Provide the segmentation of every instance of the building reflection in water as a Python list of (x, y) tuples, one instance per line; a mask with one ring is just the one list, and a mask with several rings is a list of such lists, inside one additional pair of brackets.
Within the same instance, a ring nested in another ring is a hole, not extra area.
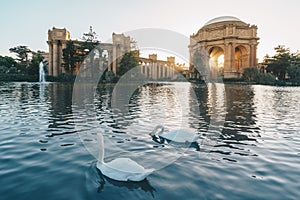
[(48, 103), (49, 105), (49, 120), (48, 131), (51, 133), (47, 136), (52, 137), (58, 135), (71, 134), (75, 133), (74, 128), (74, 124), (72, 118), (72, 84), (62, 84), (50, 83), (52, 84), (48, 84), (45, 90), (49, 95)]
[(252, 86), (248, 85), (235, 85), (225, 84), (226, 98), (226, 106), (227, 112), (225, 120), (224, 128), (222, 132), (221, 138), (225, 140), (231, 140), (239, 142), (246, 141), (250, 141), (257, 140), (254, 138), (258, 135), (257, 133), (259, 129), (256, 125), (256, 119), (254, 103), (254, 92)]

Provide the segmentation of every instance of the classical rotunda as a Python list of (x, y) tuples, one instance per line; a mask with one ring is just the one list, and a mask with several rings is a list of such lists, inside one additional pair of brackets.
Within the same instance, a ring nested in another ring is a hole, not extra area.
[[(225, 78), (238, 78), (242, 75), (245, 68), (253, 66), (257, 66), (257, 61), (256, 52), (259, 38), (257, 36), (257, 26), (248, 24), (233, 16), (221, 16), (213, 19), (207, 22), (197, 33), (190, 36), (190, 43), (189, 47), (191, 68), (193, 73), (191, 75), (193, 79), (204, 75), (201, 72), (201, 67), (197, 66), (196, 59), (198, 51), (207, 56), (207, 62), (202, 62), (201, 65), (206, 65), (210, 72), (205, 75), (214, 78), (219, 74)], [(205, 61), (205, 55), (203, 58)]]

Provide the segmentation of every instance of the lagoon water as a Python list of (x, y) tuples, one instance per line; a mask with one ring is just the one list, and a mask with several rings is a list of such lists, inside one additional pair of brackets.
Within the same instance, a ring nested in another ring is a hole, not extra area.
[[(171, 83), (149, 84), (137, 89), (130, 99), (125, 110), (119, 106), (113, 111), (111, 97), (113, 86), (101, 87), (97, 90), (94, 101), (96, 119), (88, 119), (83, 112), (72, 104), (72, 85), (55, 83), (40, 84), (28, 83), (0, 83), (0, 199), (6, 200), (19, 199), (67, 200), (100, 199), (260, 199), (298, 199), (300, 195), (300, 87), (283, 87), (252, 85), (216, 84), (198, 85), (187, 83)], [(130, 157), (144, 166), (157, 169), (142, 182), (119, 182), (107, 178), (96, 168), (97, 143), (92, 136), (98, 131), (103, 133), (106, 139), (105, 147), (107, 160), (122, 156)], [(193, 147), (169, 143), (159, 144), (152, 140), (148, 134), (157, 124), (164, 124), (166, 131), (184, 128), (201, 135), (199, 141), (200, 151)], [(79, 111), (75, 117), (74, 110)]]

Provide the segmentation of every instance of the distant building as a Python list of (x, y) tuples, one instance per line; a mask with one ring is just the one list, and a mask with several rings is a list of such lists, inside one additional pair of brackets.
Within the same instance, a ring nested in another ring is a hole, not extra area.
[(157, 54), (151, 54), (150, 53), (149, 58), (145, 58), (139, 57), (139, 63), (141, 70), (141, 74), (143, 74), (145, 76), (154, 80), (165, 79), (174, 79), (176, 78), (175, 73), (176, 68), (175, 61), (175, 57), (167, 57), (167, 59), (166, 61), (157, 59)]
[[(217, 74), (221, 75), (225, 78), (238, 78), (242, 75), (245, 68), (250, 67), (257, 66), (257, 59), (256, 52), (259, 38), (257, 36), (257, 26), (248, 24), (235, 17), (229, 16), (222, 16), (208, 21), (197, 33), (190, 36), (190, 43), (189, 47), (190, 53), (190, 61), (191, 65), (190, 72), (190, 78), (199, 78), (205, 76), (212, 78), (216, 78)], [(202, 55), (202, 61), (199, 63), (195, 63), (197, 52)]]
[[(67, 41), (71, 41), (70, 32), (64, 28), (65, 29), (60, 29), (53, 27), (52, 30), (48, 30), (48, 39), (47, 44), (48, 42), (49, 52), (47, 57), (48, 65), (48, 74), (51, 76), (57, 76), (61, 74), (66, 73), (66, 71), (63, 66), (63, 49), (66, 48)], [(130, 51), (130, 37), (126, 36), (122, 34), (118, 34), (112, 33), (112, 43), (100, 43), (99, 46), (105, 55), (107, 59), (107, 63), (109, 63), (108, 70), (112, 70), (116, 75), (119, 59), (120, 61), (122, 55), (126, 52)], [(78, 63), (77, 68), (74, 72), (77, 73), (81, 63)], [(103, 63), (99, 58), (99, 66), (103, 65)], [(76, 43), (80, 41), (72, 40)]]
[[(76, 44), (81, 42), (77, 40), (71, 40), (70, 32), (64, 28), (65, 29), (59, 29), (54, 27), (48, 31), (48, 41), (49, 53), (44, 54), (44, 58), (48, 61), (48, 74), (51, 76), (57, 76), (61, 74), (68, 73), (65, 69), (63, 65), (63, 50), (66, 46), (68, 41), (72, 41)], [(112, 33), (112, 43), (100, 43), (98, 47), (104, 56), (97, 57), (93, 62), (98, 62), (99, 67), (103, 69), (107, 67), (108, 71), (113, 71), (116, 75), (119, 66), (119, 62), (125, 52), (131, 51), (130, 45), (131, 47), (130, 37), (122, 34), (118, 34)], [(157, 54), (153, 54), (149, 55), (149, 58), (143, 58), (139, 56), (139, 50), (133, 51), (139, 60), (139, 64), (141, 69), (141, 73), (145, 76), (154, 80), (165, 79), (175, 79), (178, 74), (176, 75), (175, 71), (182, 72), (185, 65), (175, 64), (175, 57), (168, 57), (166, 61), (160, 60), (157, 59)], [(84, 61), (83, 63), (77, 63), (76, 68), (73, 73), (76, 75), (81, 65), (85, 65)], [(86, 76), (91, 76), (91, 72), (87, 72)], [(106, 58), (104, 60), (100, 58)]]

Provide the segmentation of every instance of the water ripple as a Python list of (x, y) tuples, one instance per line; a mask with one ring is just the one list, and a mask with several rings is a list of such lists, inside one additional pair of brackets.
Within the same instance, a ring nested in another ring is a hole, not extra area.
[[(98, 89), (95, 95), (95, 116), (91, 116), (77, 105), (72, 105), (72, 85), (51, 83), (43, 85), (32, 83), (0, 83), (0, 186), (1, 199), (163, 199), (278, 199), (297, 199), (300, 195), (299, 179), (300, 157), (300, 105), (300, 87), (281, 87), (250, 85), (191, 84), (187, 83), (149, 84), (138, 88), (131, 97), (128, 103), (128, 112), (123, 112), (122, 108), (112, 108), (111, 100), (113, 85)], [(96, 138), (97, 132), (102, 132), (106, 140), (107, 161), (120, 156), (130, 157), (146, 166), (164, 166), (140, 183), (122, 183), (111, 180), (102, 175), (95, 165), (99, 147)], [(157, 144), (148, 135), (157, 124), (163, 124), (167, 132), (179, 128), (189, 128), (201, 135), (200, 143), (200, 151), (172, 144)], [(215, 113), (224, 114), (226, 123), (220, 125), (222, 118)], [(196, 99), (190, 97), (191, 91), (195, 91)], [(75, 109), (82, 115), (72, 116)], [(227, 105), (225, 111), (221, 108), (223, 104)], [(227, 94), (222, 98), (222, 93)]]

